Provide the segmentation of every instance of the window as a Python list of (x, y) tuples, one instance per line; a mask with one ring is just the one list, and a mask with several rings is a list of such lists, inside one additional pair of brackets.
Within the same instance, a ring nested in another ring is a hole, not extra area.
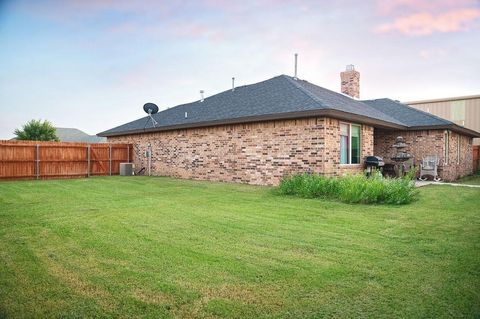
[(343, 164), (348, 164), (349, 162), (349, 126), (350, 125), (341, 123), (340, 126), (340, 163)]
[(361, 156), (360, 154), (361, 144), (360, 138), (361, 132), (361, 126), (347, 123), (340, 123), (340, 164), (359, 164)]
[(351, 125), (351, 143), (352, 147), (351, 152), (351, 163), (354, 164), (359, 164), (360, 162), (360, 126), (356, 125)]

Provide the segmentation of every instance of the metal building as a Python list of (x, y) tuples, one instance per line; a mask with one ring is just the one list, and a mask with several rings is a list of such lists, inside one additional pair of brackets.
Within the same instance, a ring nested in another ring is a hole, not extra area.
[[(476, 131), (480, 131), (480, 95), (473, 95), (469, 96), (464, 96), (436, 99), (405, 102), (403, 103), (410, 106), (430, 113), (451, 121), (457, 124)], [(475, 138), (473, 142), (476, 145), (480, 145), (480, 138)]]

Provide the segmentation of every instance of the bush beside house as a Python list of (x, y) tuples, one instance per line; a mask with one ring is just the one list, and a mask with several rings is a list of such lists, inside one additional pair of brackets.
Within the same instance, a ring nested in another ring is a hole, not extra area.
[(335, 178), (330, 178), (315, 174), (299, 174), (286, 177), (282, 179), (278, 188), (278, 192), (283, 195), (293, 195), (305, 198), (323, 198), (336, 199), (348, 203), (360, 203), (371, 204), (375, 203), (396, 204), (406, 204), (415, 200), (417, 196), (418, 192), (412, 179), (415, 174), (414, 170), (403, 178), (399, 179), (395, 178), (384, 178), (380, 172), (376, 172), (369, 178), (363, 175), (351, 175)]

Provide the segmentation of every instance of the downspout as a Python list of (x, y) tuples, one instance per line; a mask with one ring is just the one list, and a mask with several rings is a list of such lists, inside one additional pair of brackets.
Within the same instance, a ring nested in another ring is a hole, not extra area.
[(324, 133), (323, 141), (324, 139), (323, 152), (323, 175), (327, 174), (326, 173), (326, 152), (327, 144), (326, 146), (327, 140), (326, 123), (327, 118), (325, 116), (323, 119)]

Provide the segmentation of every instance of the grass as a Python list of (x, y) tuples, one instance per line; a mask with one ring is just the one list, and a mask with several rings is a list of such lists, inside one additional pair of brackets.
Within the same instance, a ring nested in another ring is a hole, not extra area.
[(384, 178), (380, 171), (376, 171), (369, 177), (362, 174), (345, 176), (333, 178), (315, 174), (298, 174), (290, 176), (285, 176), (281, 181), (277, 191), (279, 195), (294, 195), (299, 197), (308, 198), (336, 199), (346, 203), (382, 204), (407, 204), (413, 202), (417, 197), (418, 193), (413, 178), (415, 171), (401, 179), (393, 178)]
[(276, 196), (270, 188), (146, 177), (109, 177), (71, 180), (6, 182), (0, 183), (0, 317), (12, 318), (21, 317), (39, 318), (50, 317), (77, 318), (89, 317), (202, 318), (459, 318), (476, 318), (480, 313), (480, 189), (443, 186), (421, 187), (419, 200), (404, 206), (346, 204), (333, 201)]
[(463, 184), (476, 185), (480, 185), (480, 172), (479, 170), (476, 174), (464, 177), (458, 180), (457, 182)]

